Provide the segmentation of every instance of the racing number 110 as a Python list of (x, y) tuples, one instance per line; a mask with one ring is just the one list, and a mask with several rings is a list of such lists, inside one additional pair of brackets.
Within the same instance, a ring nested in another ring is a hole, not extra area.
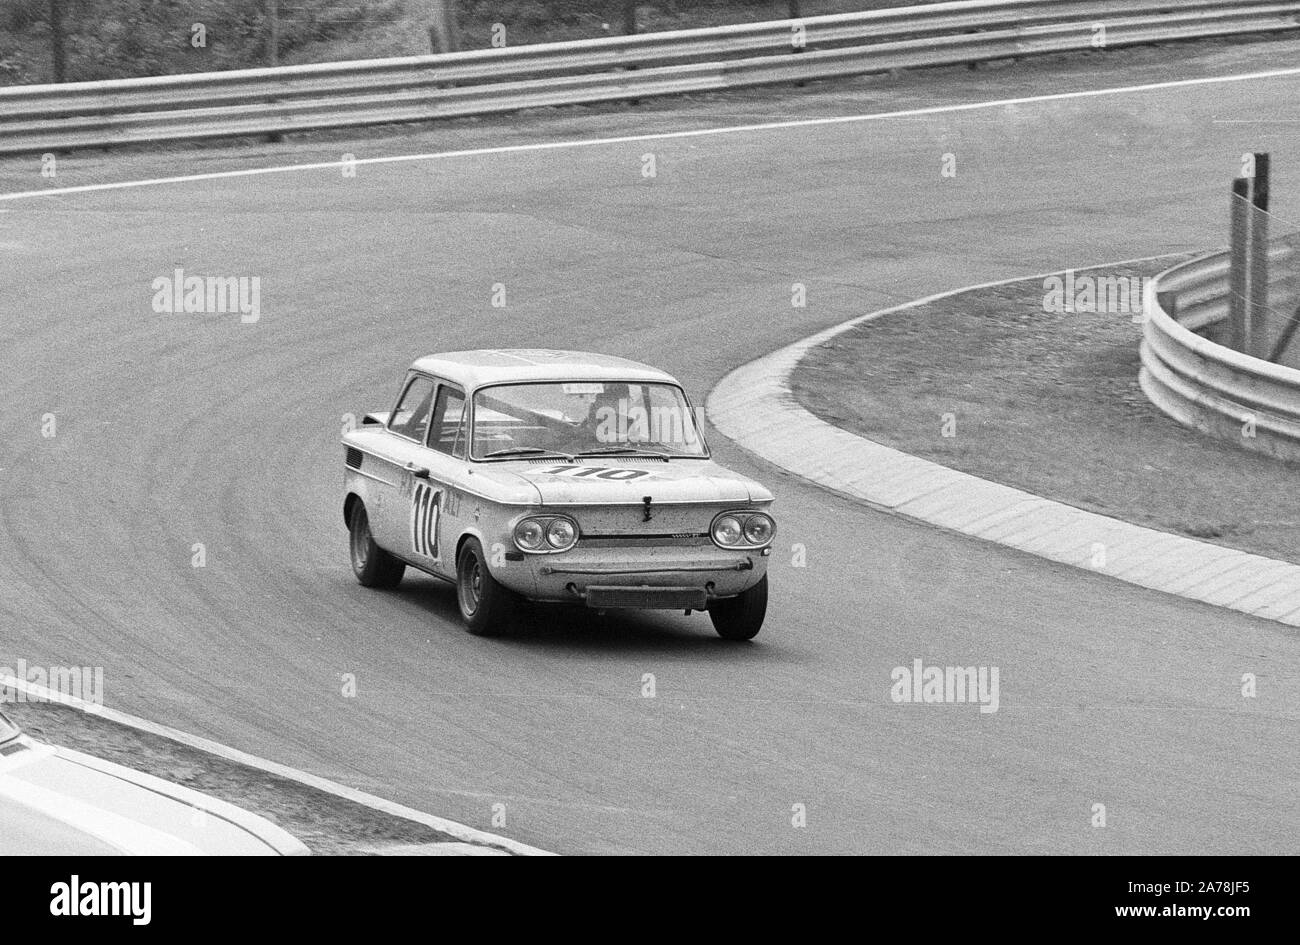
[(412, 547), (415, 554), (434, 559), (438, 559), (438, 542), (437, 527), (441, 503), (442, 493), (425, 483), (417, 483), (414, 490), (411, 517), (411, 529)]

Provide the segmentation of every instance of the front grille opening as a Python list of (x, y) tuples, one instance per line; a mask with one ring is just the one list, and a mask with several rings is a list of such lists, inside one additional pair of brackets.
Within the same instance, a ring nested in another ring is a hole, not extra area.
[(585, 532), (581, 535), (585, 539), (593, 539), (634, 542), (639, 541), (666, 540), (686, 540), (709, 537), (708, 532), (683, 531), (671, 533), (605, 533)]
[(586, 604), (592, 608), (616, 608), (690, 610), (703, 610), (707, 605), (707, 591), (703, 588), (695, 587), (613, 586), (605, 585), (588, 586)]

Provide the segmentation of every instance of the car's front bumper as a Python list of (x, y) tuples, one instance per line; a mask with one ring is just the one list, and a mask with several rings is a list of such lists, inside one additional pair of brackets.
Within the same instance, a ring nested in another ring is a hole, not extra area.
[(765, 549), (729, 550), (710, 545), (639, 547), (583, 547), (581, 541), (572, 551), (551, 555), (529, 555), (522, 561), (507, 561), (503, 567), (493, 569), (494, 576), (507, 587), (533, 600), (586, 602), (594, 608), (701, 609), (712, 599), (736, 596), (756, 584), (766, 573), (769, 552)]

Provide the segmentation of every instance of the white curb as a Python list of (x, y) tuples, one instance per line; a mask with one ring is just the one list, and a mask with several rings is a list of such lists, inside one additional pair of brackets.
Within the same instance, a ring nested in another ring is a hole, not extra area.
[[(1124, 581), (1300, 627), (1300, 566), (1120, 521), (944, 467), (857, 436), (821, 420), (798, 404), (790, 389), (790, 376), (809, 350), (865, 321), (913, 308), (968, 291), (1045, 277), (1051, 273), (1003, 280), (947, 291), (855, 318), (740, 367), (723, 378), (707, 398), (706, 413), (717, 430), (764, 459), (817, 484), (919, 520)], [(1119, 266), (1162, 257), (1105, 264)]]

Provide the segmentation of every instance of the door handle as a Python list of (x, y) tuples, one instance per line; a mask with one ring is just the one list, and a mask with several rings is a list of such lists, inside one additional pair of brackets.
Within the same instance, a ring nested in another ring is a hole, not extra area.
[(414, 463), (409, 463), (404, 466), (404, 470), (415, 478), (422, 479), (428, 479), (430, 474), (429, 468), (419, 466)]

